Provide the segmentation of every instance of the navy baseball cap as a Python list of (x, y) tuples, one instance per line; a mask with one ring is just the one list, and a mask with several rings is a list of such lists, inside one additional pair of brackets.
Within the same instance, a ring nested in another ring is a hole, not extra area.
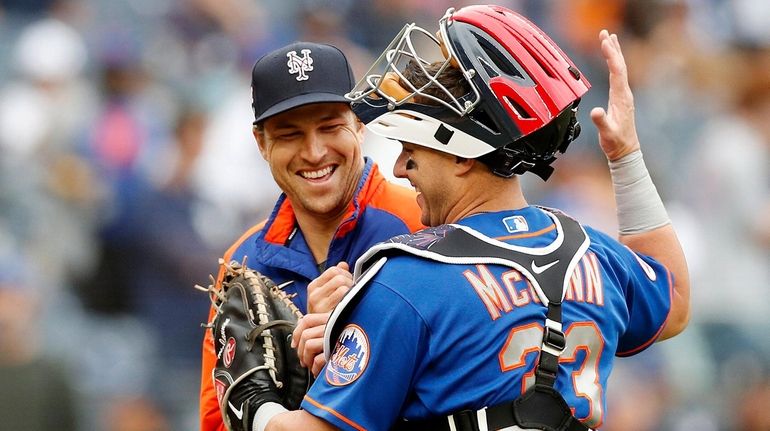
[(331, 45), (306, 42), (295, 42), (265, 55), (256, 61), (252, 71), (252, 93), (255, 124), (275, 115), (306, 104), (328, 102), (350, 102), (343, 96), (352, 89), (355, 83), (351, 68), (344, 54), (337, 48)]

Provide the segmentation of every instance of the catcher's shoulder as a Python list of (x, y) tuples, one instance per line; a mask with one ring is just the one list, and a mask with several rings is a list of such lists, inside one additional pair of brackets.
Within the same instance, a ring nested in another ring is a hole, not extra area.
[(379, 269), (374, 277), (375, 280), (382, 284), (393, 286), (397, 290), (408, 285), (420, 285), (428, 282), (432, 279), (431, 275), (436, 269), (436, 262), (419, 257), (411, 254), (399, 253), (387, 253), (381, 256), (387, 257), (385, 264)]

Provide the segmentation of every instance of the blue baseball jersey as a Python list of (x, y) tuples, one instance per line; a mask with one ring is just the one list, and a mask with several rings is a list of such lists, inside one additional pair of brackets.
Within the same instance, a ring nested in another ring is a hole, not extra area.
[[(302, 403), (302, 408), (344, 430), (388, 430), (400, 419), (419, 420), (444, 416), (466, 409), (479, 409), (515, 399), (534, 382), (534, 371), (542, 342), (546, 312), (530, 282), (513, 268), (489, 264), (462, 265), (442, 263), (408, 254), (398, 254), (390, 257), (358, 294), (360, 299), (345, 319), (328, 362)], [(575, 416), (591, 428), (599, 427), (604, 419), (606, 386), (615, 356), (633, 355), (656, 341), (670, 310), (672, 279), (666, 268), (652, 258), (634, 253), (616, 240), (589, 227), (584, 227), (591, 243), (570, 277), (563, 304), (563, 329), (567, 342), (559, 361), (559, 372), (555, 387), (574, 410)], [(528, 207), (522, 210), (475, 214), (458, 222), (487, 236), (519, 247), (546, 247), (558, 237), (553, 220), (540, 208)]]

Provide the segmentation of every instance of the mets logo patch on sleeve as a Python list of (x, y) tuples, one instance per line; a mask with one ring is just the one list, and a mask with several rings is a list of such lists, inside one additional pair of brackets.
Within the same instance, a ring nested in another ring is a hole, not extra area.
[(326, 368), (325, 376), (328, 383), (335, 386), (343, 386), (352, 383), (362, 375), (368, 365), (369, 351), (369, 342), (366, 334), (361, 327), (354, 324), (349, 324), (342, 330)]

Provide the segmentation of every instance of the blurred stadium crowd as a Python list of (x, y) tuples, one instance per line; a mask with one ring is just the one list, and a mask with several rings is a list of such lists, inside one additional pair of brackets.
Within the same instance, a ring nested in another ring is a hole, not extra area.
[[(359, 77), (405, 22), (414, 22), (432, 29), (447, 7), (470, 3), (425, 0), (0, 0), (0, 428), (10, 430), (164, 431), (197, 429), (200, 344), (209, 303), (192, 285), (207, 284), (218, 257), (243, 229), (267, 216), (278, 193), (251, 137), (249, 71), (258, 55), (296, 39), (335, 43), (349, 56)], [(610, 383), (605, 431), (683, 430), (770, 431), (770, 100), (770, 2), (759, 0), (513, 0), (498, 2), (522, 12), (552, 35), (579, 65), (595, 87), (582, 102), (583, 135), (556, 164), (556, 173), (547, 184), (525, 176), (530, 202), (562, 208), (595, 227), (616, 232), (611, 185), (587, 111), (607, 102), (606, 71), (598, 52), (597, 33), (603, 27), (621, 35), (637, 104), (637, 125), (650, 171), (686, 246), (693, 282), (693, 319), (686, 333), (618, 364)], [(397, 147), (381, 147), (373, 138), (364, 149), (389, 172)]]

